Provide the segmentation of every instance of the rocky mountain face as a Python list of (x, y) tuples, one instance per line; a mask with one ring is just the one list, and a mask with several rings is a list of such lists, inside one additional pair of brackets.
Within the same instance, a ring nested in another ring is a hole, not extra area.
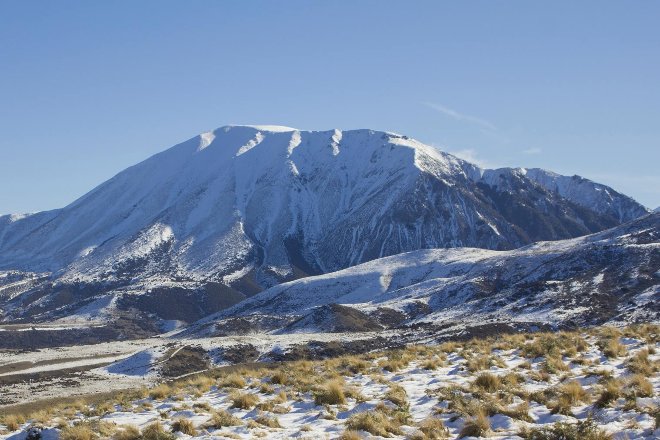
[(402, 135), (368, 130), (301, 131), (284, 127), (231, 126), (204, 133), (123, 171), (65, 208), (28, 215), (0, 216), (0, 311), (3, 320), (34, 321), (60, 319), (105, 320), (123, 316), (155, 319), (162, 330), (176, 321), (192, 321), (229, 306), (281, 282), (336, 271), (379, 258), (422, 249), (469, 247), (503, 251), (513, 249), (541, 240), (561, 240), (601, 231), (646, 214), (648, 210), (628, 197), (583, 178), (562, 176), (539, 169), (485, 170)]
[(613, 229), (579, 238), (550, 242), (541, 242), (510, 251), (498, 251), (470, 248), (420, 250), (375, 260), (336, 272), (289, 282), (271, 288), (227, 310), (205, 319), (191, 327), (183, 334), (206, 335), (238, 334), (256, 330), (281, 332), (340, 331), (367, 331), (377, 329), (424, 326), (475, 325), (522, 323), (527, 325), (568, 327), (610, 323), (653, 322), (660, 319), (660, 213), (648, 215)]

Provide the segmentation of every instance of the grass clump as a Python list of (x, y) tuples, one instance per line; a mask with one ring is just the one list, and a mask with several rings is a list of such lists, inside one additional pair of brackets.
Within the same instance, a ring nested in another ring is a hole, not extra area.
[(358, 432), (354, 430), (346, 430), (339, 436), (338, 440), (362, 440), (362, 438)]
[(606, 357), (611, 359), (620, 357), (625, 355), (627, 351), (625, 346), (619, 342), (619, 338), (612, 338), (599, 341), (598, 345), (601, 350)]
[(449, 437), (449, 432), (442, 421), (438, 418), (434, 417), (428, 417), (419, 423), (418, 428), (422, 435), (422, 439), (427, 440), (437, 440), (444, 439)]
[(188, 419), (183, 418), (179, 418), (173, 421), (172, 428), (172, 432), (180, 432), (188, 435), (193, 436), (197, 435), (197, 431), (195, 428), (193, 422)]
[(257, 423), (263, 426), (265, 426), (271, 428), (282, 428), (282, 427), (279, 421), (276, 417), (270, 417), (264, 414), (260, 414), (253, 420)]
[(640, 374), (634, 374), (627, 382), (627, 387), (628, 392), (627, 394), (633, 397), (652, 397), (653, 393), (653, 386), (647, 378)]
[(587, 400), (587, 393), (581, 385), (576, 381), (571, 381), (566, 383), (562, 384), (559, 390), (560, 396), (562, 396), (572, 405), (574, 405)]
[(404, 388), (397, 384), (393, 383), (389, 385), (389, 388), (385, 395), (385, 398), (397, 406), (401, 408), (406, 407), (408, 403), (407, 400), (407, 394)]
[(395, 420), (391, 419), (381, 411), (365, 411), (353, 415), (347, 420), (346, 425), (349, 430), (358, 431), (365, 431), (373, 435), (384, 437), (390, 437), (390, 434), (400, 435), (401, 432), (399, 423)]
[(230, 395), (232, 402), (232, 408), (235, 408), (247, 410), (253, 408), (258, 404), (260, 400), (258, 396), (254, 394), (248, 393), (237, 392)]
[(149, 396), (153, 399), (163, 399), (168, 397), (172, 394), (173, 390), (169, 385), (165, 384), (161, 384), (149, 390)]
[(204, 425), (205, 428), (210, 428), (219, 429), (225, 427), (242, 425), (242, 421), (227, 411), (223, 409), (218, 410), (213, 412), (210, 418)]
[(467, 419), (460, 432), (458, 438), (469, 437), (482, 437), (487, 435), (491, 428), (489, 419), (487, 415), (484, 411), (478, 411), (475, 415)]
[(60, 433), (60, 440), (94, 440), (98, 438), (97, 434), (96, 434), (88, 424), (80, 424), (72, 426), (67, 426), (62, 429)]
[(133, 425), (124, 425), (119, 427), (111, 439), (115, 440), (141, 440), (141, 434), (139, 428)]
[(558, 422), (549, 427), (538, 429), (526, 430), (518, 434), (526, 440), (612, 440), (613, 436), (599, 428), (593, 420), (589, 418), (583, 421), (579, 421), (575, 424), (563, 422)]
[(159, 422), (157, 421), (152, 423), (147, 426), (142, 430), (141, 439), (144, 440), (175, 440), (176, 436), (172, 433), (165, 430), (164, 426)]
[(645, 350), (641, 350), (633, 356), (626, 362), (626, 366), (631, 373), (637, 374), (641, 374), (648, 377), (658, 370), (658, 366), (651, 362), (649, 358), (649, 353), (648, 349), (643, 349)]
[(339, 380), (334, 380), (328, 382), (321, 388), (314, 392), (314, 400), (316, 405), (338, 405), (347, 403), (343, 384)]
[(477, 388), (487, 392), (495, 392), (502, 387), (502, 383), (499, 377), (495, 375), (488, 373), (482, 373), (474, 380), (473, 385)]
[(13, 414), (3, 416), (2, 422), (7, 428), (11, 432), (18, 430), (23, 423), (25, 423), (25, 418), (21, 416)]
[(240, 374), (233, 373), (223, 377), (219, 381), (219, 386), (226, 388), (236, 388), (241, 389), (246, 387), (246, 383), (245, 379)]
[(601, 408), (606, 407), (617, 401), (621, 397), (622, 393), (621, 386), (619, 380), (611, 379), (606, 382), (602, 391), (595, 403), (595, 406)]
[(284, 371), (280, 370), (278, 370), (271, 376), (270, 381), (273, 384), (286, 385), (289, 383), (289, 379), (287, 375)]

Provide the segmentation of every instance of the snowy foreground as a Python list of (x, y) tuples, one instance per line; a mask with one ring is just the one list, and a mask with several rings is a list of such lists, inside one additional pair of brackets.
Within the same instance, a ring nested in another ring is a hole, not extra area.
[(43, 426), (42, 438), (80, 439), (103, 438), (127, 439), (214, 438), (339, 438), (350, 439), (387, 437), (420, 439), (469, 437), (547, 439), (659, 438), (659, 326), (645, 325), (625, 329), (605, 328), (577, 333), (521, 334), (428, 346), (410, 346), (404, 349), (312, 361), (301, 361), (210, 372), (116, 396), (111, 400), (90, 404), (82, 400), (26, 415), (5, 413), (0, 423), (0, 439), (24, 439), (30, 426)]

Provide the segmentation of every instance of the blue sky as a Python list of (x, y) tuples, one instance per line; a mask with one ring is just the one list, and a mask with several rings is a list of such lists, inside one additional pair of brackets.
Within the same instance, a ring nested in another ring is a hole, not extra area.
[(122, 169), (193, 135), (227, 124), (282, 124), (303, 129), (372, 128), (399, 132), (488, 166), (542, 167), (566, 174), (579, 174), (610, 185), (650, 207), (660, 206), (660, 26), (660, 2), (572, 2), (485, 1), (481, 2), (307, 1), (56, 1), (4, 0), (0, 2), (0, 188), (0, 213), (35, 211), (64, 206)]

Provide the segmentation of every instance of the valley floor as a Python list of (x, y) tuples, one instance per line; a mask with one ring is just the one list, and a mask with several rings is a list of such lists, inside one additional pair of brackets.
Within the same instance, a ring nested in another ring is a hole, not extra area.
[[(80, 401), (58, 405), (29, 414), (6, 411), (0, 425), (0, 439), (25, 439), (25, 430), (32, 425), (44, 426), (43, 438), (70, 440), (94, 438), (137, 439), (202, 438), (335, 438), (352, 439), (385, 437), (419, 439), (476, 437), (538, 439), (615, 439), (658, 438), (660, 434), (659, 326), (643, 325), (621, 329), (606, 327), (580, 332), (537, 333), (506, 335), (433, 345), (414, 345), (399, 349), (336, 357), (324, 360), (285, 362), (226, 371), (216, 369), (152, 387), (139, 387), (157, 381), (143, 370), (131, 390), (101, 402)], [(120, 380), (131, 380), (130, 357), (123, 361), (124, 370), (95, 369)]]

